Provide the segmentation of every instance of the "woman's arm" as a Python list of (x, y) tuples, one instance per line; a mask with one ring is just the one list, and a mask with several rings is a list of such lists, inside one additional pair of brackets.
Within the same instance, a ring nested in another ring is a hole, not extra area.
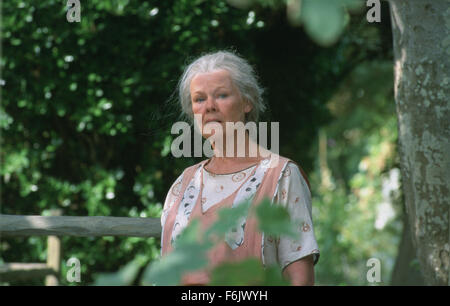
[(313, 254), (312, 254), (293, 262), (284, 268), (283, 272), (283, 276), (290, 281), (292, 285), (297, 286), (314, 286), (314, 273)]
[(277, 258), (283, 269), (283, 276), (289, 280), (294, 285), (314, 285), (314, 260), (318, 259), (319, 253), (318, 246), (315, 237), (312, 220), (312, 207), (311, 194), (307, 183), (296, 164), (289, 162), (286, 168), (279, 183), (278, 190), (275, 201), (286, 208), (288, 210), (290, 217), (298, 232), (298, 236), (294, 238), (284, 237), (280, 237), (277, 246)]

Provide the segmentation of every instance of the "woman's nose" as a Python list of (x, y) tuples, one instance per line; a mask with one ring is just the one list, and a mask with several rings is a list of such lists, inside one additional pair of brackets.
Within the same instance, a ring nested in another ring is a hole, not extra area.
[(214, 98), (215, 97), (208, 97), (206, 101), (205, 102), (206, 110), (209, 111), (215, 111), (217, 107), (216, 102)]

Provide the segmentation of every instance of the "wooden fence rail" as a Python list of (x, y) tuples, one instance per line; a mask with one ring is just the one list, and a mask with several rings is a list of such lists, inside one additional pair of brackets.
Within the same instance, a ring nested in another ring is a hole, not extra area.
[(57, 236), (97, 237), (102, 236), (117, 236), (140, 237), (160, 237), (161, 233), (161, 226), (159, 218), (140, 218), (118, 217), (89, 216), (85, 217), (63, 216), (34, 216), (12, 215), (0, 215), (0, 237), (48, 236), (50, 235)]
[(58, 272), (51, 267), (44, 263), (5, 263), (0, 266), (0, 282), (9, 281), (20, 281), (32, 279), (37, 278), (41, 278), (49, 276), (57, 276)]
[[(95, 237), (106, 236), (151, 237), (160, 237), (161, 233), (161, 226), (159, 218), (144, 218), (110, 217), (95, 216), (87, 217), (57, 216), (35, 216), (13, 215), (4, 215), (0, 214), (0, 238), (11, 237), (44, 236), (48, 236), (47, 263), (7, 263), (0, 265), (0, 282), (31, 279), (35, 278), (46, 277), (46, 285), (58, 285), (58, 279), (60, 259), (60, 242), (57, 236)], [(59, 214), (56, 211), (52, 214)]]

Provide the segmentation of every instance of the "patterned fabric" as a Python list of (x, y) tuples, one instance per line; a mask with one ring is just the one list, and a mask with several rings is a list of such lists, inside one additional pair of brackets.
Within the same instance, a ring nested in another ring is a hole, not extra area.
[(228, 197), (236, 191), (242, 184), (245, 180), (252, 172), (256, 168), (256, 164), (255, 166), (249, 168), (242, 171), (230, 174), (214, 174), (210, 172), (203, 168), (203, 183), (204, 185), (202, 195), (202, 211), (205, 212), (211, 207)]
[[(318, 246), (315, 238), (312, 220), (311, 195), (307, 184), (300, 172), (299, 168), (293, 162), (288, 162), (280, 175), (275, 193), (272, 202), (285, 207), (289, 212), (293, 223), (297, 225), (299, 236), (295, 239), (283, 237), (278, 238), (262, 236), (262, 260), (265, 265), (279, 264), (284, 269), (288, 264), (314, 253), (314, 264), (318, 262), (319, 254)], [(211, 207), (237, 191), (232, 208), (247, 200), (252, 200), (268, 169), (269, 159), (265, 159), (257, 165), (236, 173), (220, 175), (214, 175), (205, 170), (202, 165), (197, 169), (191, 181), (188, 185), (183, 195), (179, 194), (183, 175), (178, 178), (170, 189), (166, 198), (161, 219), (163, 230), (167, 213), (179, 196), (183, 197), (180, 204), (172, 232), (171, 244), (175, 242), (181, 231), (188, 225), (189, 217), (200, 193), (201, 175), (203, 170), (202, 212), (206, 211)], [(245, 218), (241, 218), (237, 227), (225, 235), (225, 241), (233, 250), (240, 246), (244, 239)]]
[(281, 205), (287, 209), (290, 215), (292, 222), (297, 225), (298, 237), (294, 239), (283, 237), (276, 239), (273, 237), (263, 237), (263, 259), (265, 264), (269, 265), (278, 263), (283, 269), (292, 262), (307, 256), (313, 254), (314, 258), (314, 264), (316, 264), (320, 255), (313, 228), (311, 194), (307, 184), (300, 172), (299, 167), (290, 161), (285, 167), (279, 179), (277, 188), (272, 202)]

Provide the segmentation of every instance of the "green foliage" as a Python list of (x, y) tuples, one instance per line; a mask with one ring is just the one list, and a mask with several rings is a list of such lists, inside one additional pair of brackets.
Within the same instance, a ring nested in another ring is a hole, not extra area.
[(295, 227), (299, 227), (291, 221), (288, 211), (284, 207), (277, 205), (272, 205), (270, 199), (265, 199), (257, 207), (257, 214), (259, 222), (259, 227), (261, 231), (270, 236), (277, 237), (281, 236), (285, 236), (295, 238), (297, 234)]
[[(287, 2), (287, 10), (291, 23), (295, 25), (303, 25), (305, 30), (316, 43), (323, 46), (329, 46), (335, 43), (343, 33), (345, 28), (349, 23), (349, 12), (361, 11), (366, 1), (361, 0), (293, 0), (289, 1), (281, 0), (256, 0), (256, 2), (264, 6), (278, 7)], [(235, 4), (235, 1), (229, 1), (230, 3)], [(243, 2), (254, 2), (246, 0)]]
[[(216, 45), (218, 28), (210, 22), (214, 19), (220, 20), (221, 30), (236, 36), (236, 42), (245, 42), (245, 33), (257, 26), (246, 24), (246, 12), (235, 10), (231, 12), (224, 1), (107, 1), (101, 0), (81, 2), (81, 23), (67, 23), (65, 2), (50, 0), (29, 2), (16, 0), (3, 3), (2, 22), (3, 52), (0, 64), (2, 69), (2, 104), (0, 108), (1, 141), (2, 214), (40, 215), (53, 208), (61, 208), (64, 215), (83, 216), (104, 215), (138, 217), (159, 217), (165, 195), (172, 182), (192, 160), (173, 158), (168, 151), (170, 140), (170, 125), (178, 119), (178, 106), (166, 103), (186, 58), (198, 53), (203, 47)], [(81, 261), (83, 285), (93, 281), (93, 273), (100, 271), (114, 271), (124, 262), (129, 262), (137, 255), (143, 256), (149, 262), (158, 257), (159, 239), (61, 237), (65, 260), (74, 255)], [(45, 260), (46, 239), (30, 237), (25, 239), (2, 239), (1, 256), (5, 262), (39, 262)], [(62, 270), (67, 269), (62, 259)], [(226, 44), (219, 41), (217, 47)]]
[(269, 266), (265, 268), (262, 265), (259, 259), (250, 258), (236, 263), (225, 263), (217, 267), (213, 270), (210, 285), (213, 286), (287, 286), (291, 284), (282, 277), (279, 266)]
[(224, 238), (227, 233), (237, 226), (239, 221), (243, 218), (247, 218), (249, 208), (251, 203), (248, 201), (243, 203), (242, 203), (233, 208), (223, 208), (218, 211), (218, 222), (215, 222), (206, 232), (206, 236), (216, 236), (220, 238)]
[[(233, 208), (223, 208), (219, 210), (217, 221), (202, 234), (199, 228), (200, 224), (198, 220), (193, 220), (183, 231), (174, 243), (174, 249), (167, 255), (147, 266), (140, 282), (144, 285), (154, 285), (171, 286), (180, 284), (183, 274), (205, 268), (208, 262), (207, 257), (207, 252), (218, 243), (222, 242), (227, 232), (237, 225), (238, 220), (246, 217), (250, 206), (250, 202), (244, 202)], [(213, 269), (210, 285), (289, 285), (289, 282), (282, 278), (280, 268), (276, 266), (263, 267), (259, 259), (250, 258), (241, 262), (233, 263), (223, 263)], [(266, 235), (279, 235), (290, 234), (295, 235), (293, 228), (285, 225), (291, 223), (288, 211), (283, 206), (273, 205), (266, 198), (257, 208), (256, 216), (261, 229), (267, 229)], [(116, 284), (121, 281), (123, 285), (127, 285), (124, 274), (131, 275), (130, 268), (137, 266), (131, 262), (122, 270), (114, 274), (103, 275), (95, 282), (102, 284)]]
[(321, 252), (321, 258), (316, 270), (318, 281), (322, 284), (339, 284), (356, 285), (367, 284), (366, 275), (367, 269), (365, 265), (368, 259), (374, 257), (380, 259), (382, 271), (382, 284), (388, 284), (396, 255), (401, 231), (401, 213), (400, 186), (394, 188), (390, 205), (394, 214), (379, 225), (388, 211), (383, 203), (389, 200), (382, 194), (391, 171), (399, 171), (396, 148), (397, 136), (397, 127), (393, 97), (392, 67), (390, 62), (382, 61), (362, 64), (347, 77), (328, 104), (336, 118), (329, 126), (324, 129), (327, 139), (327, 162), (326, 166), (332, 175), (327, 184), (324, 171), (317, 171), (310, 178), (313, 189), (313, 213), (318, 242)]
[(185, 229), (175, 242), (174, 245), (174, 250), (168, 255), (162, 258), (159, 262), (151, 264), (145, 271), (142, 281), (142, 285), (164, 285), (162, 286), (177, 285), (180, 283), (182, 275), (186, 272), (198, 270), (206, 266), (207, 262), (206, 252), (212, 247), (212, 243), (207, 239), (200, 242), (200, 238), (199, 224), (198, 220), (194, 220)]
[(117, 286), (132, 285), (139, 271), (140, 266), (136, 259), (134, 260), (125, 265), (125, 266), (116, 273), (107, 273), (99, 274), (96, 280), (93, 285), (96, 286)]
[(204, 267), (207, 262), (206, 257), (206, 252), (218, 241), (223, 241), (227, 233), (235, 227), (240, 219), (246, 217), (251, 202), (245, 202), (234, 208), (224, 208), (218, 211), (218, 219), (204, 234), (203, 240), (200, 236), (198, 220), (193, 220), (184, 230), (180, 236), (174, 243), (174, 248), (173, 252), (147, 267), (143, 277), (142, 284), (147, 285), (151, 284), (162, 285), (176, 285), (180, 283), (183, 273), (200, 269)]
[[(99, 215), (138, 217), (159, 217), (167, 190), (182, 170), (196, 161), (192, 159), (174, 159), (169, 152), (170, 125), (179, 119), (178, 106), (167, 102), (188, 59), (207, 51), (233, 47), (255, 65), (267, 90), (265, 97), (270, 109), (263, 119), (280, 122), (280, 153), (299, 162), (308, 174), (312, 187), (314, 223), (322, 258), (316, 266), (317, 284), (365, 284), (365, 261), (375, 255), (382, 259), (383, 275), (388, 275), (395, 257), (399, 230), (398, 217), (391, 219), (382, 230), (374, 228), (381, 196), (382, 179), (387, 172), (398, 167), (395, 148), (397, 133), (392, 89), (391, 36), (385, 25), (369, 26), (363, 13), (341, 23), (347, 14), (343, 6), (330, 5), (318, 12), (319, 1), (308, 8), (306, 0), (302, 2), (312, 16), (304, 16), (303, 29), (287, 25), (285, 1), (255, 1), (246, 9), (237, 9), (220, 0), (204, 1), (116, 1), (102, 0), (82, 1), (81, 23), (67, 23), (65, 3), (57, 0), (25, 1), (14, 0), (2, 2), (2, 56), (0, 60), (2, 104), (0, 110), (1, 212), (5, 214), (44, 215), (54, 208), (62, 209), (64, 215), (80, 216)], [(139, 264), (152, 266), (160, 251), (160, 239), (110, 237), (94, 238), (61, 237), (63, 253), (61, 275), (67, 272), (66, 260), (73, 256), (81, 261), (82, 285), (94, 283), (96, 273), (117, 271), (124, 263), (140, 257)], [(2, 239), (0, 243), (0, 262), (44, 262), (46, 258), (46, 239), (42, 237)], [(328, 138), (327, 159), (331, 185), (327, 185), (318, 156), (316, 138), (318, 128), (323, 128)], [(229, 224), (216, 228), (216, 234), (226, 233)], [(342, 35), (334, 46), (329, 45), (335, 35)], [(311, 43), (311, 39), (330, 47), (322, 48)], [(42, 279), (21, 284), (44, 284)], [(62, 285), (70, 285), (65, 278), (61, 277)], [(336, 1), (349, 6), (349, 1)], [(335, 29), (331, 24), (344, 24)]]
[(305, 29), (319, 44), (327, 45), (335, 42), (342, 33), (345, 25), (345, 12), (339, 1), (319, 0), (306, 0), (302, 2), (301, 13), (301, 19), (305, 25)]

